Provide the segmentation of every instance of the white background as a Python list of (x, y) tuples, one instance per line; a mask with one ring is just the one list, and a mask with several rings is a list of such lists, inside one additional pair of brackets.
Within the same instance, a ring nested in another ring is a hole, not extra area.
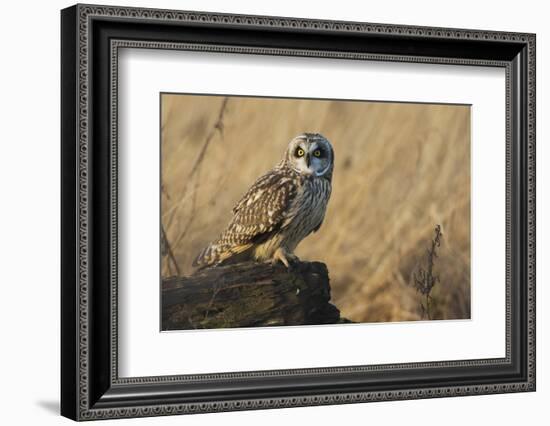
[[(3, 56), (0, 71), (1, 132), (0, 181), (2, 208), (0, 212), (0, 282), (2, 286), (0, 311), (2, 346), (0, 367), (2, 412), (2, 424), (68, 424), (68, 420), (58, 417), (59, 373), (59, 29), (59, 9), (71, 4), (63, 1), (27, 2), (3, 4), (1, 34)], [(538, 391), (534, 393), (307, 408), (149, 419), (117, 420), (122, 424), (256, 425), (290, 423), (344, 424), (353, 423), (426, 425), (433, 424), (457, 425), (476, 424), (486, 419), (497, 425), (544, 424), (548, 421), (547, 403), (550, 398), (550, 370), (548, 366), (549, 316), (548, 312), (549, 296), (547, 286), (549, 277), (550, 237), (547, 219), (550, 215), (550, 170), (550, 150), (547, 143), (550, 127), (544, 120), (550, 113), (547, 77), (550, 73), (550, 35), (543, 1), (500, 1), (482, 2), (465, 0), (444, 5), (439, 1), (358, 2), (353, 0), (334, 2), (279, 1), (259, 2), (234, 0), (158, 1), (119, 1), (128, 5), (363, 21), (537, 32), (537, 90), (538, 124), (537, 229), (538, 277), (537, 304), (538, 326)], [(106, 4), (120, 4), (106, 0)]]
[[(505, 356), (505, 163), (505, 74), (502, 68), (418, 64), (380, 63), (289, 57), (247, 56), (210, 53), (124, 49), (119, 56), (119, 182), (121, 198), (119, 205), (119, 374), (124, 377), (298, 368), (465, 359), (496, 358)], [(271, 96), (324, 97), (373, 100), (472, 104), (471, 156), (472, 160), (472, 320), (334, 326), (283, 327), (158, 333), (159, 306), (157, 281), (160, 274), (158, 261), (159, 245), (159, 152), (159, 93), (167, 91), (185, 93), (224, 93)], [(258, 75), (259, 69), (262, 79), (250, 79), (249, 75)], [(220, 357), (220, 348), (230, 348)]]

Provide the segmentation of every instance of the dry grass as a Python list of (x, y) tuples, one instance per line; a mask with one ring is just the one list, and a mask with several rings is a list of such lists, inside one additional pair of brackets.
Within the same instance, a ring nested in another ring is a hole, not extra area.
[[(355, 321), (392, 321), (415, 320), (422, 318), (421, 297), (409, 283), (415, 269), (425, 256), (436, 224), (441, 225), (444, 236), (434, 268), (441, 281), (433, 290), (432, 318), (470, 318), (470, 109), (466, 106), (363, 102), (325, 101), (177, 95), (162, 95), (162, 223), (175, 260), (184, 275), (192, 272), (191, 262), (203, 247), (220, 233), (229, 220), (233, 205), (256, 179), (279, 161), (289, 140), (300, 132), (320, 132), (333, 143), (336, 159), (332, 195), (325, 221), (319, 232), (310, 236), (300, 244), (296, 252), (302, 259), (323, 261), (330, 268), (333, 302), (341, 309), (343, 316)], [(167, 255), (163, 262), (163, 276), (174, 274), (173, 263)]]

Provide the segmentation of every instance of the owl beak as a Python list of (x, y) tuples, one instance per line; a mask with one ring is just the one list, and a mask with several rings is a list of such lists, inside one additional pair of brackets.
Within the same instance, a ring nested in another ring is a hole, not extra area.
[(310, 176), (314, 175), (314, 171), (311, 167), (311, 157), (309, 153), (305, 156), (306, 167), (307, 165), (307, 170), (306, 174)]

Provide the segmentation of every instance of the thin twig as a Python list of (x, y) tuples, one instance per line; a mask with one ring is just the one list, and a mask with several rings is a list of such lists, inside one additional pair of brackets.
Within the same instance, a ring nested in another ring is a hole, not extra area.
[[(168, 255), (169, 259), (172, 263), (174, 266), (177, 275), (180, 276), (180, 271), (179, 266), (176, 260), (173, 252), (169, 242), (166, 236), (166, 233), (162, 224), (161, 226), (161, 246), (163, 249), (163, 255)], [(170, 264), (168, 262), (168, 268)]]
[(176, 239), (174, 243), (174, 248), (177, 248), (186, 235), (190, 228), (196, 216), (195, 213), (197, 197), (197, 189), (199, 180), (200, 171), (200, 167), (197, 170), (197, 177), (195, 183), (195, 187), (192, 193), (191, 206), (189, 218), (183, 230), (180, 234)]
[[(180, 201), (176, 203), (175, 208), (171, 209), (171, 215), (166, 221), (169, 228), (178, 209), (187, 194), (189, 183), (193, 180), (194, 187), (192, 193), (191, 207), (188, 220), (183, 231), (178, 237), (174, 243), (174, 250), (186, 235), (192, 224), (195, 218), (196, 203), (198, 188), (200, 180), (200, 174), (201, 166), (207, 150), (217, 131), (223, 140), (223, 130), (224, 126), (223, 121), (227, 108), (229, 98), (225, 97), (222, 102), (217, 119), (207, 136), (187, 177), (185, 185), (181, 193)], [(178, 276), (180, 275), (180, 269), (175, 257), (172, 247), (169, 243), (166, 232), (163, 224), (162, 229), (162, 237), (163, 251), (165, 250), (171, 262), (175, 268)], [(170, 197), (165, 187), (163, 182), (161, 182), (161, 190), (169, 201)], [(170, 273), (170, 261), (167, 265)]]
[(170, 200), (171, 198), (168, 193), (163, 182), (161, 182), (161, 190), (162, 194), (164, 194), (166, 196), (167, 200)]
[[(195, 178), (194, 181), (195, 192), (198, 185), (199, 179), (194, 175), (199, 171), (208, 148), (215, 135), (218, 131), (223, 141), (223, 134), (224, 124), (223, 122), (226, 111), (229, 98), (225, 97), (223, 100), (219, 110), (217, 119), (207, 136), (201, 148), (185, 181), (185, 185), (181, 192), (180, 202), (186, 197), (190, 182)], [(175, 214), (176, 214), (177, 208), (172, 211), (172, 216), (167, 220), (170, 224)], [(191, 212), (192, 215), (195, 212)]]
[(201, 163), (203, 159), (209, 145), (215, 134), (219, 131), (220, 135), (223, 140), (223, 120), (226, 110), (227, 105), (229, 98), (225, 97), (220, 108), (217, 119), (213, 127), (209, 133), (202, 147), (189, 174), (188, 179), (194, 174)]

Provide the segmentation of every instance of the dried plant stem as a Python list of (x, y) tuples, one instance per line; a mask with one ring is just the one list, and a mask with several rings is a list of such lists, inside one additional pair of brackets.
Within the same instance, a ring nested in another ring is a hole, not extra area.
[[(168, 272), (171, 272), (173, 266), (178, 276), (180, 275), (180, 269), (173, 251), (185, 237), (195, 218), (195, 212), (197, 201), (197, 195), (200, 178), (200, 172), (203, 161), (208, 148), (215, 135), (218, 131), (223, 140), (224, 118), (227, 108), (229, 98), (225, 97), (222, 102), (217, 118), (213, 126), (207, 135), (201, 148), (185, 181), (186, 183), (181, 193), (180, 199), (171, 210), (167, 219), (161, 224), (161, 239), (163, 250), (163, 256), (167, 254), (169, 261), (167, 264)], [(165, 225), (170, 228), (179, 209), (183, 205), (182, 201), (186, 199), (188, 190), (192, 182), (193, 186), (189, 217), (181, 233), (175, 240), (173, 246), (169, 243), (165, 229)], [(163, 182), (161, 182), (161, 187), (163, 195), (170, 199)]]
[(432, 320), (431, 311), (431, 296), (428, 294), (426, 294), (425, 297), (425, 303), (421, 305), (423, 312), (427, 317), (427, 319)]
[[(176, 275), (180, 276), (180, 269), (173, 252), (169, 242), (166, 236), (166, 233), (164, 229), (164, 227), (161, 223), (161, 242), (163, 250), (162, 251), (164, 256), (167, 255), (172, 263), (175, 269), (176, 273)], [(169, 273), (170, 271), (170, 263), (169, 261), (168, 265)]]
[(207, 136), (195, 160), (186, 180), (186, 184), (182, 191), (182, 195), (185, 196), (187, 192), (188, 186), (194, 176), (200, 168), (205, 155), (210, 144), (213, 138), (218, 131), (223, 139), (223, 121), (228, 101), (228, 97), (225, 97), (220, 108), (217, 119)]
[(225, 96), (219, 111), (217, 119), (209, 133), (201, 149), (189, 174), (188, 179), (190, 179), (196, 171), (202, 162), (205, 154), (210, 143), (216, 133), (218, 131), (223, 139), (223, 128), (224, 126), (223, 121), (226, 110), (227, 105), (229, 98)]
[(431, 242), (431, 246), (427, 251), (427, 260), (426, 269), (420, 267), (417, 272), (413, 274), (413, 284), (417, 291), (419, 291), (424, 297), (424, 301), (421, 305), (423, 316), (428, 318), (430, 321), (432, 318), (432, 311), (431, 311), (433, 299), (431, 295), (431, 292), (437, 281), (440, 281), (439, 277), (433, 273), (435, 259), (438, 257), (437, 252), (437, 248), (439, 248), (441, 244), (441, 239), (443, 235), (441, 231), (441, 227), (438, 223), (435, 228), (435, 235)]
[(186, 235), (196, 217), (195, 213), (197, 198), (197, 189), (199, 180), (200, 171), (200, 167), (197, 171), (197, 175), (195, 183), (195, 187), (192, 193), (191, 205), (189, 217), (185, 226), (183, 230), (180, 234), (176, 239), (174, 243), (174, 248), (177, 248)]

